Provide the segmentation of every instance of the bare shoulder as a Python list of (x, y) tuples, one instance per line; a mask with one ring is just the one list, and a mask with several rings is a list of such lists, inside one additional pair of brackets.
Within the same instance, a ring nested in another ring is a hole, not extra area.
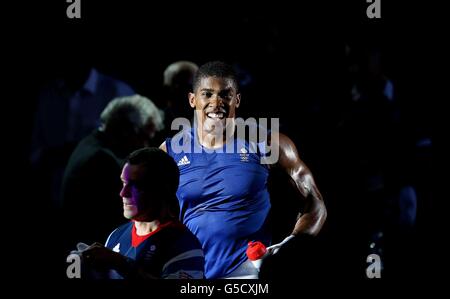
[[(272, 133), (268, 136), (268, 144), (272, 147), (276, 147), (279, 149), (280, 155), (280, 159), (282, 160), (286, 159), (290, 160), (294, 159), (294, 160), (299, 158), (299, 156), (296, 145), (294, 143), (288, 136), (282, 133), (277, 132), (275, 133), (276, 132)], [(280, 161), (278, 162), (282, 162), (284, 161)]]
[(267, 141), (268, 145), (278, 146), (282, 147), (287, 146), (294, 146), (295, 148), (295, 145), (291, 139), (286, 135), (282, 133), (278, 132), (271, 132), (267, 137)]
[(166, 142), (164, 141), (159, 147), (159, 149), (164, 150), (162, 151), (167, 152)]
[(273, 131), (265, 136), (267, 136), (265, 140), (263, 141), (266, 145), (266, 152), (270, 153), (270, 156), (265, 160), (271, 162), (266, 163), (269, 169), (281, 167), (282, 169), (291, 164), (300, 161), (297, 149), (293, 141), (286, 135), (282, 133)]

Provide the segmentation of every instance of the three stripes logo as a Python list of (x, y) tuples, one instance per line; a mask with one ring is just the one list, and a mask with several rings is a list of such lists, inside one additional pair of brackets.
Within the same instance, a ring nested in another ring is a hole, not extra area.
[(177, 166), (182, 166), (190, 164), (190, 162), (187, 157), (186, 154), (182, 159), (181, 158), (177, 164)]

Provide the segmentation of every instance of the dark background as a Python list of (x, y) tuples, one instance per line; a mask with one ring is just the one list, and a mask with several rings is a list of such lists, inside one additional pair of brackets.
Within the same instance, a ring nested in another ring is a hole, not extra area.
[[(411, 4), (394, 6), (390, 1), (382, 1), (382, 19), (367, 19), (365, 11), (368, 4), (364, 1), (326, 2), (322, 1), (304, 2), (281, 1), (262, 3), (258, 1), (196, 1), (192, 3), (169, 1), (82, 1), (81, 19), (67, 19), (65, 1), (21, 2), (7, 26), (13, 30), (9, 34), (12, 41), (4, 46), (15, 52), (8, 58), (14, 65), (11, 75), (16, 83), (10, 88), (20, 93), (20, 123), (12, 135), (15, 146), (21, 157), (20, 176), (14, 184), (24, 197), (25, 218), (33, 221), (33, 232), (30, 241), (43, 252), (36, 264), (45, 269), (45, 278), (65, 280), (64, 255), (51, 250), (64, 230), (53, 220), (58, 218), (58, 211), (49, 200), (34, 192), (28, 163), (30, 141), (37, 96), (41, 88), (65, 70), (84, 64), (91, 64), (103, 72), (128, 83), (139, 93), (158, 103), (162, 84), (162, 73), (168, 64), (177, 60), (191, 60), (199, 64), (212, 60), (223, 60), (238, 65), (252, 77), (252, 83), (244, 89), (241, 116), (280, 117), (281, 130), (294, 140), (302, 158), (312, 170), (328, 208), (329, 219), (319, 239), (321, 245), (309, 253), (314, 261), (321, 259), (319, 272), (330, 280), (348, 277), (357, 281), (365, 280), (366, 257), (373, 223), (388, 223), (383, 213), (366, 213), (374, 209), (372, 203), (358, 197), (362, 194), (351, 150), (363, 140), (372, 140), (383, 148), (379, 155), (368, 154), (383, 165), (382, 171), (392, 182), (392, 191), (407, 183), (416, 189), (418, 201), (417, 217), (413, 230), (406, 235), (396, 232), (383, 241), (390, 256), (386, 262), (386, 279), (415, 278), (434, 274), (432, 252), (437, 240), (433, 234), (431, 179), (431, 148), (419, 149), (414, 146), (422, 138), (431, 138), (431, 121), (434, 111), (428, 92), (424, 91), (423, 50), (428, 47), (426, 31)], [(393, 81), (396, 93), (396, 110), (401, 116), (394, 129), (384, 129), (391, 134), (371, 136), (379, 129), (350, 122), (343, 133), (338, 127), (349, 108), (349, 59), (345, 51), (347, 44), (359, 54), (374, 47), (382, 51), (384, 73)], [(287, 235), (295, 217), (292, 193), (281, 174), (276, 174), (271, 181), (275, 221), (274, 232), (276, 242)], [(288, 274), (299, 270), (287, 269)]]

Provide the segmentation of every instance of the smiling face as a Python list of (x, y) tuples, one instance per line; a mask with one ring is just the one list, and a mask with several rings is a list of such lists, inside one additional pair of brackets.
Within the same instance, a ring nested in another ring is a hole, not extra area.
[(189, 94), (189, 101), (192, 108), (195, 108), (195, 112), (199, 125), (204, 132), (211, 132), (219, 127), (221, 127), (225, 131), (227, 118), (234, 119), (236, 115), (236, 108), (238, 108), (240, 103), (240, 95), (237, 91), (235, 83), (232, 79), (213, 76), (211, 77), (203, 77), (194, 92)]

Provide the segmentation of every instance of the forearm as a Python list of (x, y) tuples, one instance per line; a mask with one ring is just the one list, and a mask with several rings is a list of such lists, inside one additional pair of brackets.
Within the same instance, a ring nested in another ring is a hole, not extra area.
[(304, 234), (308, 234), (314, 236), (318, 234), (323, 226), (327, 216), (327, 211), (325, 205), (323, 201), (318, 199), (311, 199), (311, 203), (307, 209), (304, 213), (300, 213), (294, 228), (292, 232), (293, 235)]

